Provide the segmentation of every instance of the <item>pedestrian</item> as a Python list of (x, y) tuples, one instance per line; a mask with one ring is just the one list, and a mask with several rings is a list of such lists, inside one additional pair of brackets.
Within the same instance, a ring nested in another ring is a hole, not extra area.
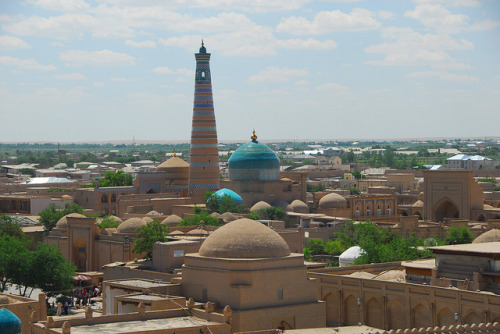
[(67, 299), (64, 303), (64, 309), (65, 315), (68, 315), (68, 309), (69, 305)]
[(60, 316), (62, 312), (62, 306), (63, 306), (61, 302), (58, 302), (57, 305), (57, 316)]

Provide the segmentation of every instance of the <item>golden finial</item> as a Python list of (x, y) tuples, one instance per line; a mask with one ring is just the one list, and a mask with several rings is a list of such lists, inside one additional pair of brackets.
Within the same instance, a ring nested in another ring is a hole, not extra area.
[(253, 130), (253, 135), (251, 137), (252, 141), (255, 142), (257, 141), (257, 137), (255, 133), (255, 130)]
[(204, 42), (202, 38), (202, 42), (201, 45), (204, 46)]
[(176, 157), (176, 152), (174, 148), (173, 156)]

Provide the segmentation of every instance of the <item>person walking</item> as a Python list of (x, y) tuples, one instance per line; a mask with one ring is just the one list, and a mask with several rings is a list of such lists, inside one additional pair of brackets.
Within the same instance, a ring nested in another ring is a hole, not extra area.
[(62, 312), (62, 306), (63, 306), (61, 302), (58, 302), (57, 305), (57, 316), (60, 316)]
[(68, 315), (68, 309), (69, 305), (67, 299), (64, 303), (64, 311), (65, 315)]

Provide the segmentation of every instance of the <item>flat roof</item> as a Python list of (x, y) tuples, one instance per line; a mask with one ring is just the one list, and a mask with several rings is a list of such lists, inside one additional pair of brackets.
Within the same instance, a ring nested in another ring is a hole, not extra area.
[(487, 243), (474, 243), (468, 244), (450, 245), (444, 246), (428, 247), (436, 254), (445, 254), (468, 255), (486, 257), (491, 257), (500, 258), (500, 242), (489, 242)]
[(435, 259), (427, 259), (425, 260), (403, 261), (401, 262), (401, 266), (411, 268), (427, 269), (431, 269), (435, 267)]
[(133, 280), (114, 280), (108, 281), (105, 283), (110, 284), (115, 284), (131, 286), (141, 288), (147, 288), (156, 287), (167, 286), (171, 285), (171, 283), (163, 282), (153, 282), (145, 280), (137, 279)]
[(221, 325), (215, 322), (210, 322), (200, 318), (189, 316), (184, 317), (180, 317), (157, 319), (152, 319), (137, 321), (114, 322), (101, 324), (85, 325), (71, 327), (71, 334), (81, 333), (83, 334), (92, 333), (108, 334), (115, 333), (131, 333), (150, 332), (168, 329), (183, 328), (196, 327), (200, 326)]

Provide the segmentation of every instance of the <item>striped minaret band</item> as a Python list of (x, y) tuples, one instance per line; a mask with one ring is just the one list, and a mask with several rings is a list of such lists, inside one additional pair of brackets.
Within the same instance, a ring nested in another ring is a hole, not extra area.
[(190, 191), (197, 190), (217, 190), (220, 186), (218, 144), (212, 92), (211, 77), (209, 62), (211, 53), (207, 53), (203, 43), (199, 53), (195, 53), (196, 62), (195, 85), (192, 126), (190, 156), (190, 164), (189, 187)]

